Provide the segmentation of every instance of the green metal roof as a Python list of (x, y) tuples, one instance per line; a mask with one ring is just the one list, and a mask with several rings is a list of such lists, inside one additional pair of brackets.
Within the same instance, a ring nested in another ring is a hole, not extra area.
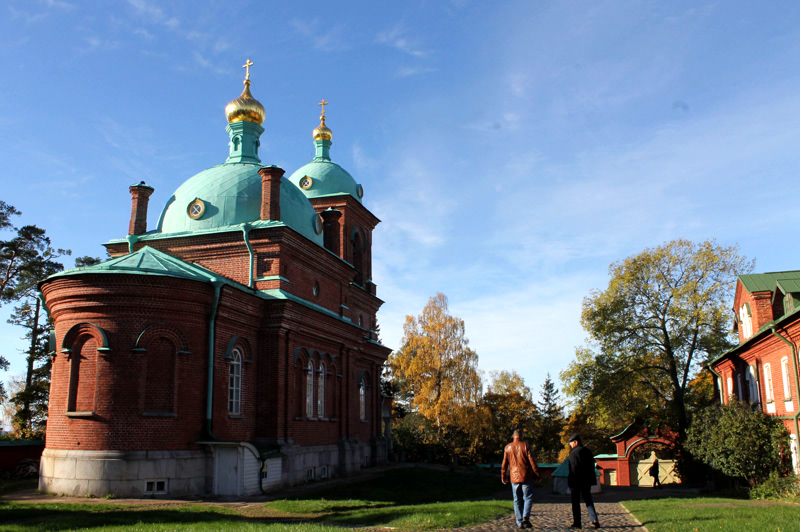
[(198, 265), (187, 263), (179, 259), (148, 246), (146, 246), (134, 253), (115, 258), (92, 266), (69, 269), (52, 275), (48, 279), (71, 276), (82, 274), (93, 274), (122, 273), (140, 275), (154, 275), (189, 279), (207, 283), (219, 281), (238, 284)]
[(783, 272), (771, 272), (759, 274), (748, 274), (740, 275), (738, 278), (749, 293), (768, 291), (772, 292), (779, 281), (800, 281), (800, 271), (787, 271)]
[[(262, 178), (258, 172), (263, 165), (243, 162), (222, 164), (200, 172), (182, 184), (169, 199), (162, 212), (156, 230), (140, 235), (140, 239), (154, 233), (168, 234), (219, 230), (246, 223), (260, 221), (262, 189)], [(317, 214), (301, 190), (284, 177), (281, 181), (280, 192), (281, 222), (319, 245), (323, 245), (322, 235), (315, 231)], [(188, 208), (196, 200), (202, 200), (204, 211), (199, 218), (194, 219), (189, 216)]]
[[(308, 163), (293, 173), (289, 178), (307, 198), (338, 195), (350, 195), (360, 202), (359, 186), (351, 175), (339, 165), (330, 161), (321, 160)], [(301, 182), (305, 176), (310, 178), (310, 185), (303, 189)]]
[(784, 294), (789, 293), (796, 293), (800, 292), (800, 279), (782, 279), (777, 281), (777, 285)]

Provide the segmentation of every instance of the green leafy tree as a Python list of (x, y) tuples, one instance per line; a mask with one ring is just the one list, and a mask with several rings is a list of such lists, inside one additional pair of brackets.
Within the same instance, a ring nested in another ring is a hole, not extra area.
[(610, 281), (607, 290), (593, 292), (584, 299), (581, 321), (590, 338), (590, 346), (576, 349), (576, 358), (561, 375), (567, 395), (591, 405), (595, 420), (600, 426), (611, 430), (620, 429), (648, 407), (663, 420), (677, 430), (682, 440), (685, 436), (689, 421), (686, 400), (690, 384), (698, 368), (712, 355), (720, 353), (734, 344), (728, 320), (728, 305), (738, 275), (752, 271), (753, 264), (739, 254), (737, 246), (721, 247), (712, 240), (697, 244), (686, 240), (676, 240), (655, 248), (650, 248), (610, 266)]
[(26, 328), (25, 339), (30, 342), (30, 347), (25, 351), (27, 364), (26, 379), (21, 389), (10, 397), (13, 412), (11, 420), (14, 436), (24, 439), (44, 439), (47, 416), (52, 361), (49, 355), (49, 336), (47, 332), (51, 325), (46, 317), (40, 316), (39, 300), (35, 299), (33, 306), (27, 301), (16, 307), (8, 323)]
[(548, 373), (540, 391), (541, 400), (537, 404), (537, 414), (535, 422), (535, 436), (534, 443), (537, 450), (537, 457), (539, 461), (551, 463), (556, 462), (561, 448), (561, 438), (566, 421), (561, 403), (559, 392)]
[(736, 401), (732, 399), (728, 405), (713, 405), (694, 415), (692, 425), (688, 431), (685, 446), (698, 459), (705, 461), (713, 469), (727, 476), (746, 480), (752, 487), (765, 480), (775, 471), (785, 476), (790, 470), (789, 434), (781, 420), (763, 413), (749, 403)]

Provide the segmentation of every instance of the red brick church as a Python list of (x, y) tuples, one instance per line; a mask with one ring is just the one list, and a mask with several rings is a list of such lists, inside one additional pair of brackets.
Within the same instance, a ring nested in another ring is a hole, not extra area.
[(126, 496), (247, 495), (317, 479), (349, 475), (387, 460), (387, 443), (382, 430), (381, 368), (390, 351), (377, 340), (376, 314), (382, 302), (371, 279), (372, 232), (379, 221), (362, 203), (363, 189), (349, 173), (330, 159), (332, 133), (325, 123), (324, 99), (320, 124), (313, 132), (316, 157), (287, 178), (281, 168), (262, 164), (258, 152), (265, 109), (250, 93), (249, 63), (244, 91), (226, 107), (229, 156), (225, 162), (189, 178), (168, 199), (155, 228), (147, 229), (148, 200), (154, 189), (142, 182), (131, 186), (132, 206), (128, 235), (105, 244), (111, 259), (97, 265), (64, 271), (40, 283), (41, 297), (54, 321), (54, 356), (46, 445), (41, 462), (40, 489), (52, 493)]
[(797, 394), (800, 389), (800, 369), (798, 365), (798, 343), (800, 339), (800, 271), (739, 275), (734, 301), (734, 326), (739, 333), (740, 344), (712, 360), (709, 366), (715, 377), (715, 390), (718, 394), (721, 402), (726, 403), (732, 398), (753, 403), (766, 413), (781, 418), (790, 434), (792, 459), (795, 472), (800, 474), (800, 465), (798, 461), (798, 437), (800, 421), (800, 399)]

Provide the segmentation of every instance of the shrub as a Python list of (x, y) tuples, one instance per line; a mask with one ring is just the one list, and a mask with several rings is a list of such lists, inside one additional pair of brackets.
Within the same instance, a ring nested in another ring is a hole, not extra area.
[(751, 499), (779, 499), (796, 496), (800, 495), (800, 480), (797, 476), (793, 474), (783, 477), (776, 471), (772, 471), (766, 480), (750, 490), (749, 494)]
[(764, 414), (749, 403), (731, 400), (728, 405), (708, 407), (695, 415), (691, 426), (687, 433), (686, 447), (696, 458), (706, 462), (713, 469), (725, 475), (746, 480), (752, 488), (765, 480), (774, 472), (788, 474), (790, 468), (788, 447), (789, 435), (781, 420)]

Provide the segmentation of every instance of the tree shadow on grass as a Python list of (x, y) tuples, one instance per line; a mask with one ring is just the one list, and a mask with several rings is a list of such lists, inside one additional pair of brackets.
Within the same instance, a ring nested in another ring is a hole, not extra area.
[(43, 508), (39, 505), (18, 504), (10, 505), (0, 503), (0, 522), (25, 532), (53, 531), (100, 528), (105, 527), (122, 527), (148, 525), (168, 525), (185, 526), (189, 530), (198, 527), (208, 530), (235, 530), (245, 523), (258, 524), (294, 524), (309, 523), (308, 519), (300, 518), (278, 518), (262, 517), (254, 518), (241, 515), (229, 509), (206, 507), (144, 509), (138, 508), (119, 508), (97, 511), (76, 504), (70, 509)]

